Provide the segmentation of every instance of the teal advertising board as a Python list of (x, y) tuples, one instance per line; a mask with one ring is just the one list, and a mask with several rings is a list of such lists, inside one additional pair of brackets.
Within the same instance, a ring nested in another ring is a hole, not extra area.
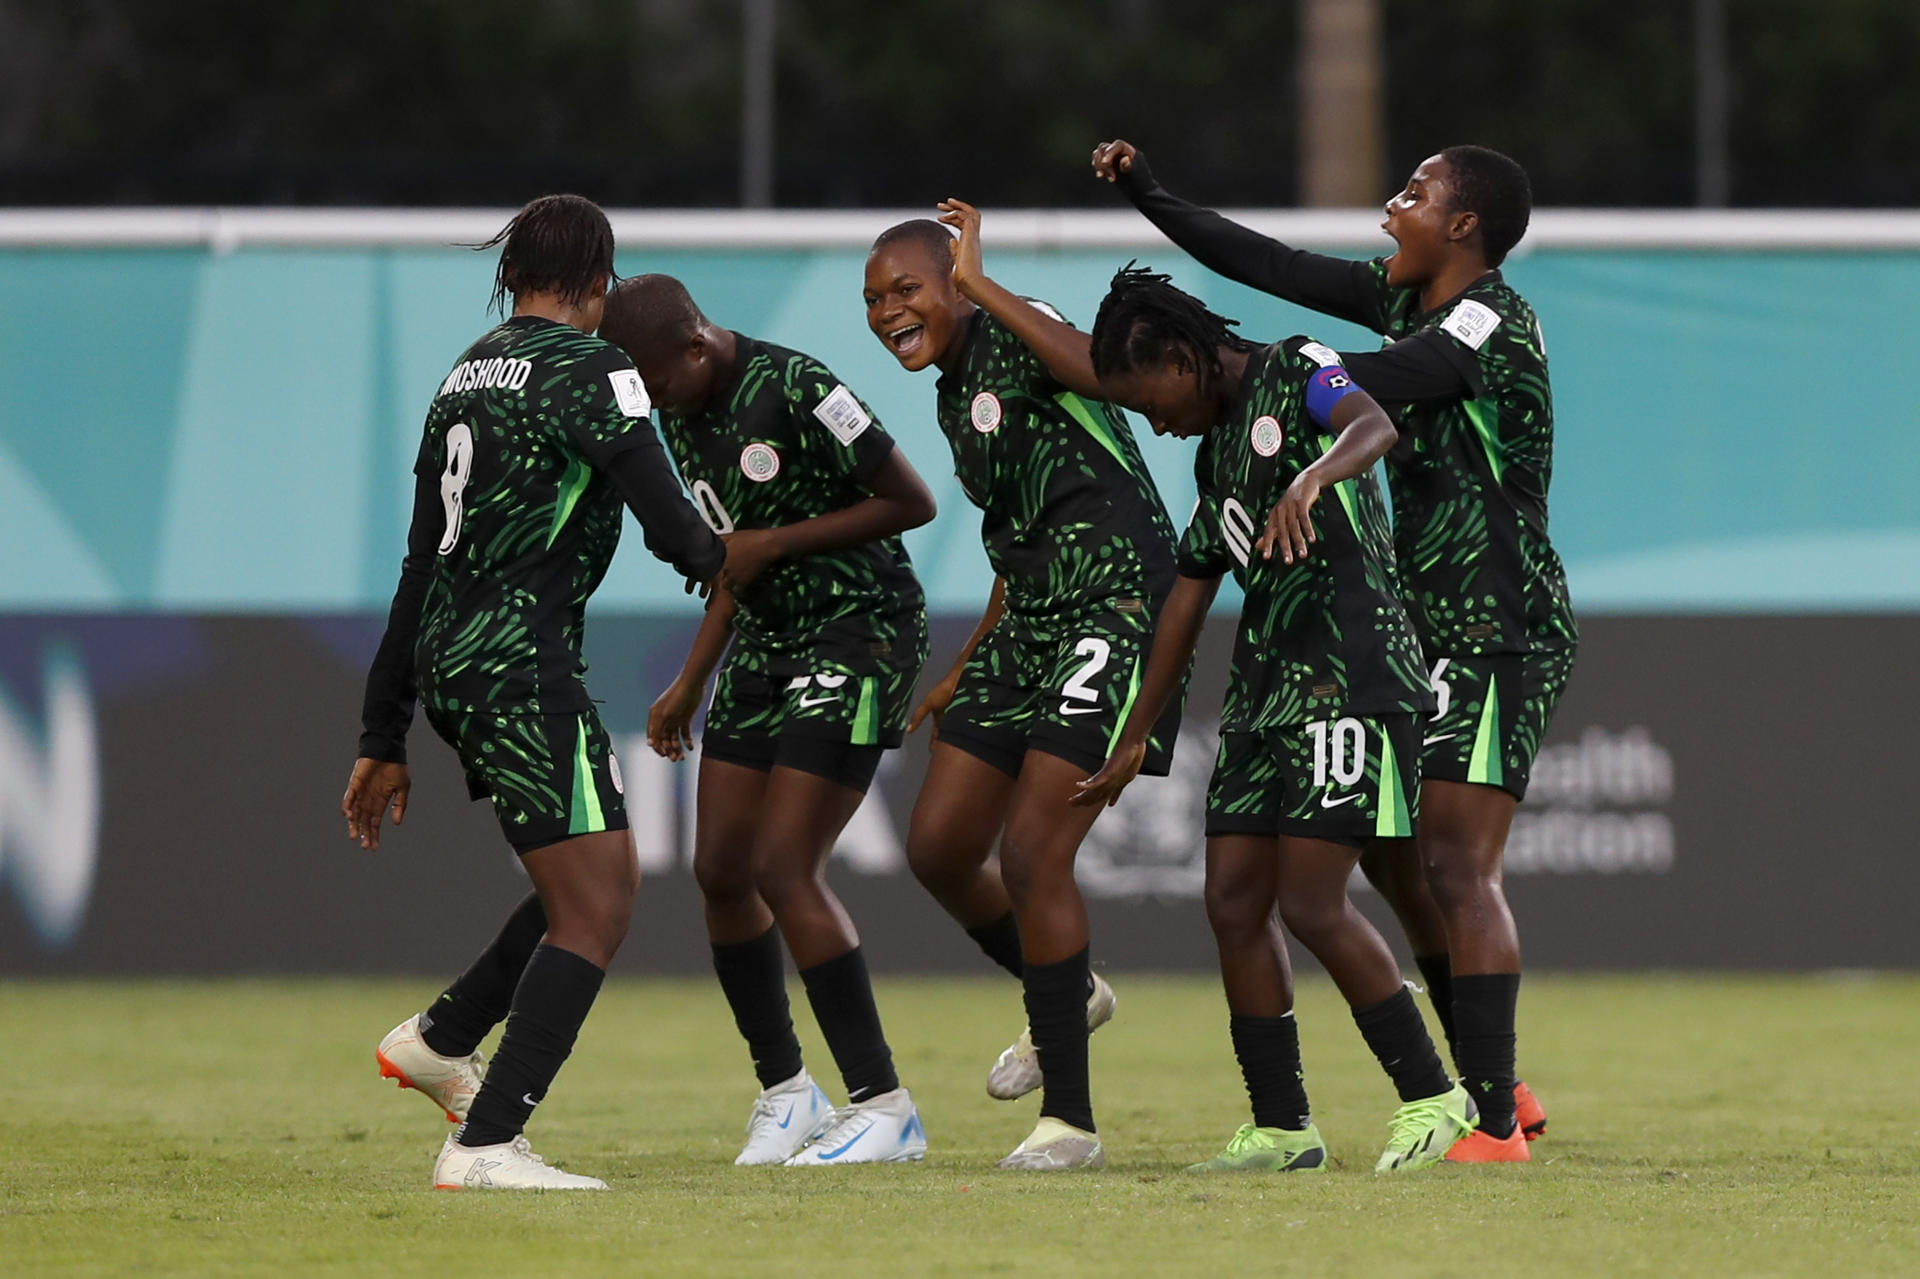
[[(491, 260), (457, 248), (4, 248), (0, 261), (0, 611), (300, 612), (381, 609), (390, 595), (403, 540), (411, 463), (427, 398), (461, 349), (486, 327)], [(1601, 251), (1546, 248), (1511, 263), (1508, 274), (1541, 314), (1554, 378), (1557, 424), (1552, 527), (1582, 613), (1920, 611), (1920, 362), (1904, 350), (1920, 285), (1920, 251)], [(622, 254), (620, 270), (678, 274), (716, 322), (819, 355), (868, 400), (935, 488), (942, 516), (907, 539), (937, 612), (970, 612), (990, 585), (974, 514), (951, 477), (932, 417), (933, 377), (905, 375), (864, 328), (857, 248), (689, 249)], [(992, 249), (989, 270), (1087, 325), (1111, 272), (1131, 255), (1168, 270), (1261, 340), (1304, 331), (1337, 346), (1371, 347), (1375, 338), (1213, 278), (1173, 249)], [(634, 541), (600, 592), (600, 610), (674, 615), (696, 607)], [(1188, 445), (1148, 439), (1144, 447), (1177, 523), (1193, 501)]]

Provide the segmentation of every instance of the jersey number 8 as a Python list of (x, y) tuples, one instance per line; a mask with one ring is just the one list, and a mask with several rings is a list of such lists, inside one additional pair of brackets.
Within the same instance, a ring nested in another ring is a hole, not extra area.
[(446, 439), (447, 464), (440, 481), (440, 490), (445, 512), (445, 528), (437, 553), (444, 557), (453, 551), (460, 538), (464, 516), (464, 492), (471, 478), (474, 442), (470, 428), (463, 422), (449, 428)]

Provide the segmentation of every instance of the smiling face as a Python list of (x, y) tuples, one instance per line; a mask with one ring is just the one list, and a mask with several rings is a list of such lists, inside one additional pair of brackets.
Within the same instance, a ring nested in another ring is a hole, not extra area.
[(900, 240), (875, 247), (866, 264), (864, 296), (868, 326), (907, 371), (918, 372), (946, 354), (954, 344), (970, 309), (952, 287), (950, 263), (937, 263), (925, 247), (911, 240)]
[(1176, 351), (1164, 362), (1144, 370), (1131, 370), (1101, 382), (1114, 401), (1144, 416), (1155, 434), (1187, 438), (1203, 434), (1217, 424), (1218, 401), (1202, 392), (1195, 365), (1183, 351)]
[(1437, 153), (1424, 161), (1414, 171), (1403, 190), (1386, 203), (1383, 227), (1399, 248), (1387, 261), (1387, 282), (1394, 287), (1420, 287), (1433, 278), (1443, 266), (1449, 246), (1470, 234), (1477, 222), (1473, 214), (1455, 211), (1451, 166)]

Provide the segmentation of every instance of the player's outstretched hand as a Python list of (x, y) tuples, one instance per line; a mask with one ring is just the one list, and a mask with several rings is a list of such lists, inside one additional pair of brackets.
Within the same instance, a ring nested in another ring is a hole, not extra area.
[(961, 232), (950, 247), (953, 257), (953, 284), (962, 292), (984, 276), (980, 236), (981, 215), (974, 206), (954, 198), (949, 198), (936, 205), (942, 215), (939, 220)]
[(682, 760), (694, 744), (690, 726), (703, 690), (677, 678), (650, 707), (647, 726), (647, 740), (650, 747), (660, 756), (677, 761)]
[(739, 530), (723, 537), (727, 549), (725, 563), (717, 579), (720, 586), (737, 595), (771, 564), (782, 558), (777, 530), (772, 529)]
[(1092, 166), (1096, 176), (1110, 182), (1116, 182), (1120, 175), (1131, 170), (1137, 151), (1133, 144), (1121, 139), (1115, 139), (1096, 146), (1092, 154)]
[(340, 809), (347, 820), (348, 837), (359, 842), (363, 849), (378, 850), (382, 815), (390, 808), (394, 826), (402, 824), (410, 790), (410, 775), (407, 765), (362, 757), (356, 760)]
[(1116, 803), (1124, 790), (1143, 768), (1146, 746), (1142, 743), (1129, 746), (1124, 744), (1113, 753), (1098, 772), (1078, 784), (1076, 792), (1069, 797), (1069, 805), (1077, 807), (1091, 807), (1110, 806)]
[(1310, 514), (1321, 493), (1322, 484), (1310, 467), (1297, 475), (1281, 499), (1269, 513), (1265, 530), (1255, 544), (1264, 559), (1271, 559), (1277, 544), (1286, 565), (1307, 558), (1310, 544), (1317, 540)]
[(961, 671), (961, 667), (957, 666), (936, 684), (912, 711), (907, 726), (908, 734), (916, 731), (922, 722), (931, 715), (936, 736), (945, 711), (955, 695)]

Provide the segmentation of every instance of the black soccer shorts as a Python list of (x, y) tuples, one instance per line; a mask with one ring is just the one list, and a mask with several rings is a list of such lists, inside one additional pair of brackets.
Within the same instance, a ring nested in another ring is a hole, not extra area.
[(439, 710), (428, 707), (428, 718), (437, 733), (459, 753), (471, 799), (489, 798), (509, 842), (520, 855), (581, 835), (628, 828), (620, 770), (607, 733), (595, 712), (537, 714)]
[(1417, 818), (1420, 716), (1407, 713), (1375, 717), (1342, 717), (1257, 732), (1223, 732), (1207, 799), (1206, 835), (1296, 836), (1358, 846), (1371, 839), (1412, 836)]
[(1420, 764), (1421, 778), (1492, 785), (1523, 800), (1530, 777), (1531, 766), (1571, 673), (1575, 651), (1571, 646), (1521, 654), (1435, 658), (1430, 676), (1439, 708), (1426, 725)]

